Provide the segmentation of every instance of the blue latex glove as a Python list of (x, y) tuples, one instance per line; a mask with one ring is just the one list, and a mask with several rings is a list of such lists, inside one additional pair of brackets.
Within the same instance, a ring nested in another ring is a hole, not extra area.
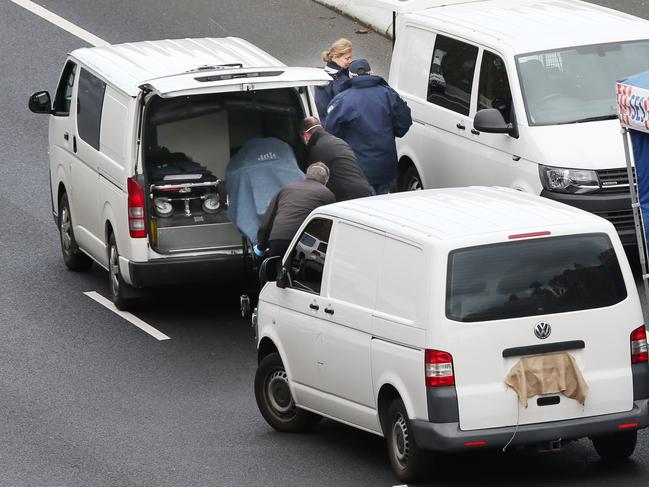
[(263, 257), (265, 252), (261, 249), (260, 249), (256, 243), (253, 246), (253, 251), (257, 257)]

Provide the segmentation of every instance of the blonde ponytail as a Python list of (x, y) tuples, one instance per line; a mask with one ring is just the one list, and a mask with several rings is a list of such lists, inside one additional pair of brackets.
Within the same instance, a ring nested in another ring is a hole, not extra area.
[(323, 51), (322, 56), (323, 61), (327, 62), (331, 61), (334, 57), (338, 57), (342, 55), (346, 55), (352, 53), (352, 42), (345, 38), (340, 38), (331, 45), (329, 51)]

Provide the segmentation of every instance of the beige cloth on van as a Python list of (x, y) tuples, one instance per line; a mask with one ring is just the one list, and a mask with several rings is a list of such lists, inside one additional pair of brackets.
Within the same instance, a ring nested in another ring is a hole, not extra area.
[(505, 383), (517, 393), (520, 402), (526, 409), (528, 405), (527, 399), (536, 395), (555, 393), (561, 393), (567, 397), (574, 399), (584, 405), (589, 388), (584, 379), (573, 357), (564, 351), (560, 353), (525, 357), (521, 359), (514, 365), (505, 379)]

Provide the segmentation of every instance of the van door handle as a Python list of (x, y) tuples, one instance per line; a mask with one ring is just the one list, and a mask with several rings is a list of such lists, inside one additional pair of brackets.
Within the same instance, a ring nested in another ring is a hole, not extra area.
[(69, 133), (67, 132), (66, 131), (63, 135), (64, 140), (68, 141), (69, 139)]
[(334, 314), (334, 309), (330, 308), (325, 308), (324, 311), (326, 313), (332, 315)]
[(476, 135), (480, 135), (480, 131), (479, 131), (474, 128), (472, 128), (471, 131), (472, 134)]
[(77, 141), (76, 136), (73, 136), (73, 152), (76, 153), (77, 153)]
[(461, 130), (465, 130), (466, 128), (466, 127), (462, 122), (458, 122), (456, 125), (457, 128)]
[(319, 305), (315, 304), (316, 303), (312, 303), (308, 306), (313, 310), (317, 310), (315, 311), (319, 310)]

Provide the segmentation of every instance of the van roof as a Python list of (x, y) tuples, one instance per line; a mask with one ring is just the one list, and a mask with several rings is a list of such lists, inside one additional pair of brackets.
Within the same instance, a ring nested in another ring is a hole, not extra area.
[(319, 208), (316, 212), (352, 221), (408, 238), (420, 239), (429, 238), (440, 240), (450, 240), (479, 235), (499, 233), (515, 234), (548, 230), (563, 225), (574, 227), (581, 224), (598, 225), (604, 232), (608, 228), (613, 235), (614, 229), (609, 222), (591, 213), (538, 196), (502, 187), (475, 187), (434, 189), (390, 194), (341, 202)]
[(505, 43), (515, 55), (545, 50), (626, 40), (649, 39), (649, 21), (614, 10), (578, 0), (486, 0), (421, 10), (407, 16), (432, 21), (438, 26), (442, 23), (447, 25), (449, 31), (461, 35), (466, 31), (468, 39), (475, 39), (479, 36), (492, 39), (500, 44)]
[(69, 55), (89, 67), (104, 79), (131, 96), (137, 95), (140, 85), (157, 78), (167, 77), (208, 66), (217, 66), (236, 63), (241, 63), (243, 68), (256, 68), (285, 66), (282, 62), (245, 40), (234, 37), (225, 38), (204, 38), (146, 41), (77, 49)]

